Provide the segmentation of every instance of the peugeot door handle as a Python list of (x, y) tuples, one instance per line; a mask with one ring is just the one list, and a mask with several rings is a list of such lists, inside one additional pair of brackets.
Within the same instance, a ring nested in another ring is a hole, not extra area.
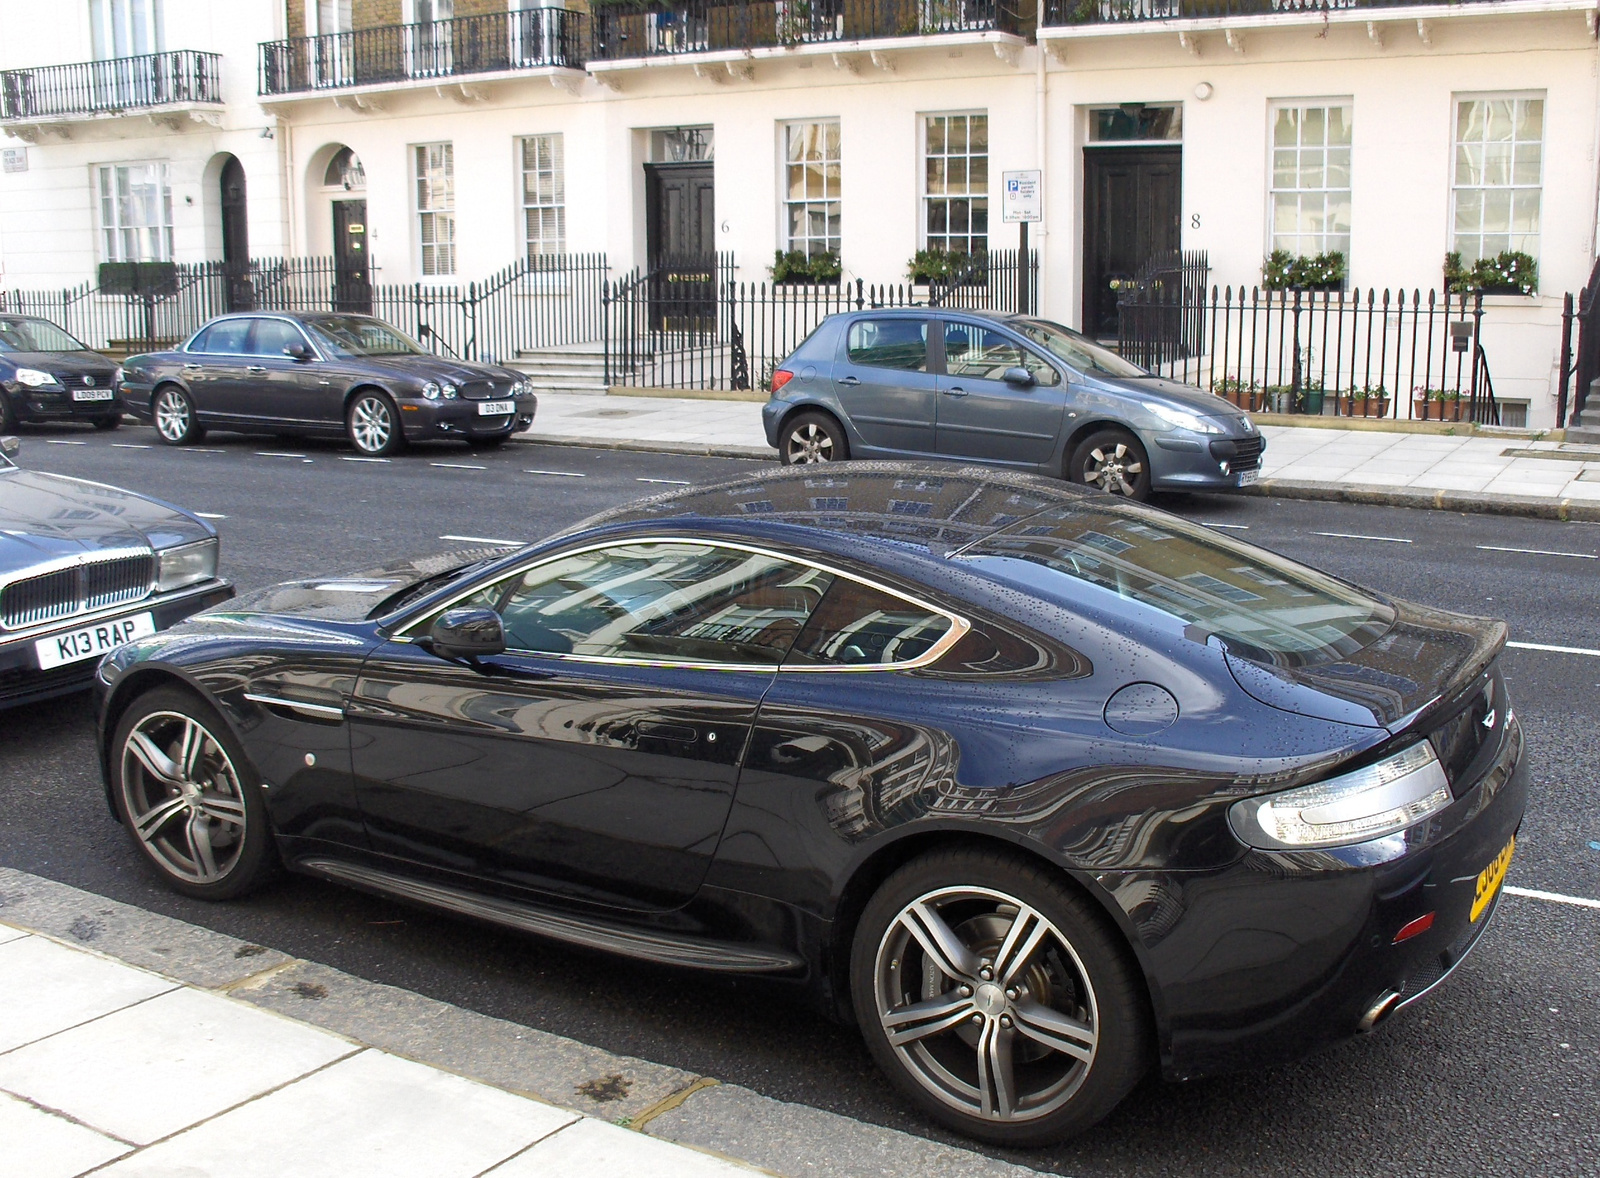
[(854, 376), (847, 376), (840, 379), (838, 383), (845, 386), (857, 386), (862, 382)]
[(956, 386), (943, 390), (947, 395), (961, 397), (968, 395), (965, 389)]

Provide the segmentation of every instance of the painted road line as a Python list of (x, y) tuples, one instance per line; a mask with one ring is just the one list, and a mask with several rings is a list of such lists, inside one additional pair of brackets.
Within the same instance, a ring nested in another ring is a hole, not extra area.
[(520, 547), (525, 545), (527, 541), (464, 535), (445, 534), (438, 538), (442, 540)]
[(216, 513), (211, 513), (196, 511), (193, 514), (202, 518), (218, 520), (223, 520), (229, 518), (225, 515)]
[(483, 470), (487, 469), (485, 466), (473, 464), (452, 463), (442, 462), (431, 462), (430, 466), (439, 468), (473, 470)]
[(299, 459), (303, 459), (307, 456), (303, 453), (283, 452), (271, 452), (262, 451), (254, 453), (258, 456)]
[(687, 486), (692, 485), (691, 481), (684, 480), (639, 477), (635, 480), (645, 483)]
[(378, 457), (341, 456), (341, 460), (349, 462), (368, 463), (390, 463), (390, 459)]
[(1523, 554), (1557, 556), (1596, 560), (1600, 560), (1600, 555), (1550, 550), (1539, 550), (1511, 547), (1506, 547), (1480, 544), (1475, 546), (1480, 550)]
[(1249, 525), (1242, 525), (1210, 522), (1206, 521), (1200, 521), (1204, 527), (1233, 530), (1249, 530)]
[(586, 474), (577, 472), (560, 471), (536, 469), (525, 469), (523, 473), (560, 477), (586, 477)]
[(85, 441), (79, 440), (57, 439), (46, 439), (47, 444), (83, 446), (87, 444)]
[(1327, 537), (1408, 544), (1414, 543), (1410, 539), (1373, 535), (1314, 531), (1309, 534)]
[(112, 448), (126, 448), (139, 449), (152, 448), (150, 444), (111, 443)]
[(191, 447), (177, 447), (179, 453), (195, 453), (218, 454), (226, 453), (225, 450), (213, 448)]
[(1593, 899), (1507, 885), (1503, 888), (1506, 893), (1522, 897), (1600, 910), (1600, 900)]
[(1548, 652), (1591, 656), (1600, 657), (1600, 649), (1594, 649), (1544, 644), (1508, 641), (1506, 645), (1510, 648)]

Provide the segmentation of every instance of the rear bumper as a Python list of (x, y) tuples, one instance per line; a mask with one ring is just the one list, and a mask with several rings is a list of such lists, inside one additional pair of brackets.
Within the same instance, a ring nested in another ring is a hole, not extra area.
[(165, 630), (201, 611), (231, 599), (236, 592), (228, 582), (217, 580), (99, 614), (76, 617), (45, 629), (27, 631), (24, 635), (0, 637), (0, 709), (83, 690), (91, 686), (99, 660), (91, 658), (49, 670), (40, 670), (34, 643), (90, 625), (106, 624), (149, 611), (158, 631)]

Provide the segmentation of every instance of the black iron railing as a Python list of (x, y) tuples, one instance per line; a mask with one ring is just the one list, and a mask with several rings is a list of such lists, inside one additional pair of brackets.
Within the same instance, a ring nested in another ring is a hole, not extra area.
[(220, 55), (186, 50), (79, 63), (0, 71), (0, 121), (19, 121), (112, 113), (190, 103), (219, 104), (223, 101), (220, 82)]
[(492, 73), (550, 67), (583, 68), (585, 57), (584, 15), (561, 8), (533, 8), (406, 25), (395, 25), (260, 44), (259, 94), (274, 95), (423, 80), (447, 79)]
[(613, 60), (731, 50), (953, 33), (998, 31), (1020, 35), (1023, 30), (1017, 6), (1009, 0), (661, 0), (648, 6), (596, 5), (592, 19), (591, 60)]
[(1119, 349), (1125, 357), (1171, 379), (1208, 389), (1247, 410), (1381, 418), (1422, 419), (1501, 424), (1481, 340), (1482, 294), (1425, 291), (1276, 291), (1226, 287), (1197, 292), (1178, 286), (1150, 291), (1119, 304)]
[[(1282, 14), (1321, 14), (1348, 9), (1384, 9), (1414, 6), (1429, 0), (1044, 0), (1043, 26), (1055, 26), (1154, 21)], [(1492, 4), (1498, 0), (1452, 0), (1456, 3)]]
[(1568, 292), (1563, 299), (1563, 323), (1556, 421), (1558, 428), (1581, 425), (1591, 383), (1600, 377), (1600, 261), (1596, 261), (1586, 287), (1575, 296)]

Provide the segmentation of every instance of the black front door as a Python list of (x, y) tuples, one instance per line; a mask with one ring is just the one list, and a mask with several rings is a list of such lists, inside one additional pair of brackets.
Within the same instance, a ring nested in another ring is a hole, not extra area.
[(1132, 279), (1152, 256), (1180, 249), (1181, 146), (1085, 147), (1083, 327), (1088, 335), (1113, 339), (1117, 333), (1117, 294), (1112, 282)]
[(333, 204), (333, 235), (335, 259), (335, 308), (341, 311), (370, 314), (372, 305), (370, 285), (366, 225), (367, 202), (363, 199), (336, 200)]
[(652, 325), (655, 329), (706, 330), (715, 324), (715, 221), (713, 164), (705, 162), (646, 165), (647, 239), (651, 283)]
[(251, 310), (254, 305), (254, 294), (249, 275), (249, 256), (246, 177), (241, 162), (235, 157), (230, 157), (223, 167), (220, 179), (221, 224), (223, 247), (223, 268), (225, 283), (225, 304), (228, 311)]

